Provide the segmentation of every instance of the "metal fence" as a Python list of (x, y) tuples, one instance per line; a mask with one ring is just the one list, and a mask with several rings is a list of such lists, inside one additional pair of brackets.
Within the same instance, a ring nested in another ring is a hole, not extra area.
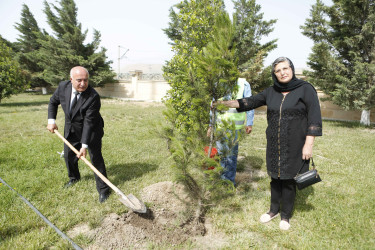
[[(161, 81), (165, 79), (161, 73), (143, 73), (141, 74), (140, 74), (138, 79), (141, 80), (157, 80)], [(133, 75), (129, 73), (119, 73), (117, 77), (118, 80), (131, 80)]]

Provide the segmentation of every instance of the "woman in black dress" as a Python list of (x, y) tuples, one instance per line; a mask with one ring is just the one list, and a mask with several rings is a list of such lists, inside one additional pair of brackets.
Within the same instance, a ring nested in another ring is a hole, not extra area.
[(272, 77), (275, 84), (262, 92), (252, 97), (229, 101), (220, 101), (214, 105), (223, 104), (232, 108), (236, 108), (240, 112), (247, 111), (267, 104), (267, 116), (268, 126), (266, 131), (267, 145), (266, 156), (267, 170), (268, 174), (271, 178), (271, 203), (270, 210), (259, 218), (262, 223), (266, 223), (281, 214), (280, 229), (287, 230), (290, 228), (289, 218), (291, 218), (296, 194), (296, 187), (294, 179), (302, 164), (304, 164), (301, 173), (308, 171), (309, 160), (312, 156), (312, 152), (315, 136), (322, 136), (322, 125), (319, 101), (315, 88), (309, 83), (296, 78), (293, 63), (287, 57), (280, 57), (275, 60), (272, 65)]

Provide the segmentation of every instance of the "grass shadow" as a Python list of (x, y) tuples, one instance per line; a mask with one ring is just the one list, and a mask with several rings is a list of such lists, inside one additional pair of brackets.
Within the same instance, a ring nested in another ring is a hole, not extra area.
[[(153, 171), (155, 171), (159, 166), (155, 164), (151, 164), (139, 162), (134, 162), (136, 163), (131, 163), (114, 165), (108, 166), (106, 167), (107, 171), (108, 179), (115, 185), (121, 184), (122, 183), (133, 179), (138, 178), (147, 173)], [(94, 179), (94, 175), (86, 175), (82, 177), (84, 178), (82, 179)]]
[(260, 180), (264, 179), (267, 174), (263, 171), (261, 169), (262, 166), (264, 161), (261, 157), (253, 156), (247, 156), (238, 159), (237, 166), (236, 182), (237, 190), (246, 192), (252, 190), (256, 189), (257, 185), (257, 184)]
[(250, 167), (252, 169), (261, 169), (261, 167), (264, 161), (262, 158), (255, 156), (245, 156), (247, 157), (239, 158), (238, 157), (237, 167), (237, 171), (239, 172), (243, 172), (245, 169)]
[(33, 106), (37, 106), (46, 105), (50, 102), (48, 101), (31, 101), (29, 102), (21, 102), (5, 103), (0, 103), (0, 107), (18, 107), (22, 106), (24, 107)]
[(362, 128), (375, 129), (375, 125), (373, 124), (372, 124), (369, 126), (362, 125), (359, 121), (348, 121), (330, 120), (324, 120), (324, 123), (328, 124), (331, 126), (335, 126), (345, 128)]
[(297, 190), (296, 198), (295, 203), (295, 210), (300, 211), (310, 211), (315, 209), (315, 207), (311, 204), (307, 202), (307, 200), (310, 195), (314, 195), (314, 188), (313, 186), (309, 186), (304, 189), (300, 190)]
[(6, 226), (5, 229), (0, 230), (0, 249), (1, 247), (1, 242), (7, 240), (7, 239), (11, 239), (17, 236), (18, 235), (20, 235), (30, 231), (31, 229), (36, 228), (37, 228), (37, 226), (33, 227), (29, 227), (11, 226)]

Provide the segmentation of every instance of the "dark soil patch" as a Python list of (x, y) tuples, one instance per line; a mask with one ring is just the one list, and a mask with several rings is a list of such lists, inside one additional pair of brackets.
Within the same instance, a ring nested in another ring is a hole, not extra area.
[(130, 249), (128, 248), (145, 249), (154, 246), (171, 247), (189, 242), (198, 248), (205, 249), (219, 248), (226, 243), (224, 235), (217, 235), (212, 231), (209, 222), (204, 224), (195, 220), (189, 220), (190, 216), (191, 204), (182, 187), (171, 182), (160, 182), (145, 188), (140, 199), (152, 205), (145, 214), (139, 214), (132, 212), (120, 215), (115, 214), (111, 214), (105, 218), (100, 226), (94, 229), (90, 229), (88, 225), (78, 225), (68, 233), (70, 237), (74, 237), (82, 235), (91, 239), (93, 243), (84, 249)]

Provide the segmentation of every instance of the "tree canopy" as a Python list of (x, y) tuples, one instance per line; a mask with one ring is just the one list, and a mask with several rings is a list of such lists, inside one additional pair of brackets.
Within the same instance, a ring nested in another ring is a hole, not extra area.
[(180, 73), (186, 71), (188, 66), (192, 71), (196, 71), (196, 66), (193, 62), (195, 56), (201, 52), (203, 48), (211, 39), (216, 16), (224, 12), (224, 4), (222, 0), (193, 0), (191, 1), (185, 0), (170, 9), (170, 15), (171, 21), (168, 28), (164, 30), (171, 41), (173, 50), (175, 54), (171, 60), (167, 62), (166, 66), (163, 68), (164, 76), (172, 88), (168, 93), (167, 98), (165, 101), (166, 105), (171, 105), (175, 111), (176, 117), (176, 126), (188, 129), (193, 126), (193, 122), (189, 120), (192, 105), (189, 92), (193, 88), (192, 83), (185, 78), (178, 77)]
[(14, 55), (12, 49), (7, 46), (1, 39), (0, 42), (0, 103), (2, 99), (21, 92), (28, 87), (28, 83), (26, 79), (25, 74), (22, 70), (18, 62), (13, 59)]
[[(202, 52), (202, 50), (212, 39), (212, 34), (216, 18), (222, 13), (226, 13), (223, 0), (185, 0), (170, 9), (170, 18), (169, 27), (164, 30), (169, 39), (171, 40), (172, 48), (175, 53), (174, 57), (170, 60), (164, 68), (164, 75), (171, 87), (165, 102), (173, 106), (176, 112), (176, 125), (188, 127), (192, 125), (189, 119), (190, 99), (186, 98), (190, 84), (182, 79), (174, 77), (188, 65), (194, 70), (197, 65), (192, 63), (192, 57)], [(272, 84), (271, 71), (269, 67), (265, 68), (263, 62), (268, 53), (276, 47), (276, 40), (272, 40), (262, 44), (261, 40), (273, 31), (273, 25), (277, 20), (264, 21), (262, 12), (260, 14), (260, 5), (256, 4), (255, 0), (238, 0), (234, 2), (235, 11), (233, 15), (234, 32), (232, 44), (236, 48), (235, 51), (237, 68), (242, 76), (246, 78), (250, 83), (255, 93)], [(212, 92), (210, 98), (214, 97)]]
[(111, 61), (107, 61), (106, 48), (100, 47), (100, 32), (94, 29), (92, 42), (85, 43), (88, 31), (82, 29), (82, 24), (78, 21), (77, 16), (78, 10), (74, 0), (60, 0), (57, 5), (44, 1), (44, 12), (47, 17), (47, 21), (52, 30), (53, 34), (49, 34), (44, 31), (40, 31), (37, 23), (28, 7), (24, 4), (21, 15), (21, 23), (17, 23), (16, 27), (21, 34), (18, 40), (19, 60), (32, 77), (34, 85), (44, 86), (45, 85), (56, 85), (63, 80), (69, 79), (69, 73), (71, 68), (78, 65), (85, 67), (90, 73), (90, 85), (95, 86), (103, 86), (105, 83), (114, 82), (115, 73), (111, 71), (110, 66)]
[(17, 52), (17, 60), (20, 64), (30, 79), (31, 87), (45, 87), (50, 84), (44, 80), (42, 76), (43, 68), (39, 66), (37, 59), (38, 50), (39, 50), (41, 46), (38, 40), (43, 34), (38, 25), (33, 15), (30, 11), (27, 5), (23, 4), (21, 14), (21, 23), (16, 23), (15, 27), (20, 33), (19, 37), (14, 45)]
[(276, 43), (277, 39), (262, 43), (262, 40), (270, 34), (273, 30), (273, 26), (277, 21), (274, 19), (267, 21), (263, 19), (263, 13), (260, 13), (262, 7), (253, 0), (238, 0), (233, 2), (235, 11), (233, 15), (236, 33), (234, 37), (234, 42), (236, 45), (236, 55), (238, 59), (238, 67), (241, 73), (241, 76), (245, 78), (250, 83), (253, 92), (259, 92), (272, 84), (271, 71), (270, 67), (264, 67), (264, 61), (270, 51), (271, 51), (277, 47)]

